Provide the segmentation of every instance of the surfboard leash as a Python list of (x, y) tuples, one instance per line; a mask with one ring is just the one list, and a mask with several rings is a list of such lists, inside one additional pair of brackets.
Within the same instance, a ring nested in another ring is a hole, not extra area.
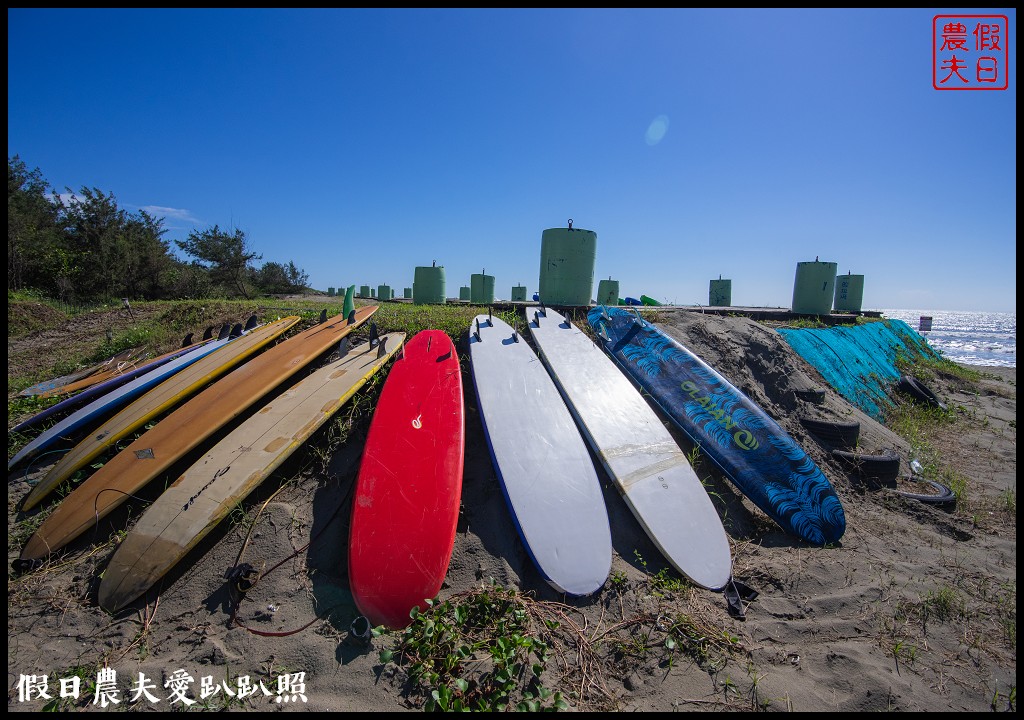
[[(251, 564), (241, 562), (249, 543), (256, 521), (273, 499), (289, 485), (286, 483), (278, 488), (261, 506), (250, 526), (236, 559), (235, 565), (226, 570), (223, 577), (231, 583), (234, 593), (229, 626), (236, 625), (254, 634), (267, 637), (284, 637), (299, 633), (325, 617), (317, 615), (302, 627), (284, 631), (264, 631), (249, 627), (238, 619), (237, 613), (246, 594), (250, 590), (261, 580), (275, 570), (308, 549), (314, 540), (321, 535), (340, 513), (341, 508), (346, 505), (354, 482), (349, 487), (329, 519), (310, 541), (265, 571), (257, 571)], [(328, 616), (333, 608), (327, 612)]]

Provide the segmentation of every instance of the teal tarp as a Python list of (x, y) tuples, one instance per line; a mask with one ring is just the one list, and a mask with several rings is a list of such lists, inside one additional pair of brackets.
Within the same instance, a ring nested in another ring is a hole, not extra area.
[(909, 360), (942, 358), (925, 339), (901, 320), (884, 320), (856, 326), (813, 329), (779, 328), (779, 332), (790, 346), (805, 360), (819, 371), (826, 381), (841, 395), (874, 419), (881, 420), (883, 410), (891, 404), (888, 392), (901, 375), (895, 364), (899, 355)]

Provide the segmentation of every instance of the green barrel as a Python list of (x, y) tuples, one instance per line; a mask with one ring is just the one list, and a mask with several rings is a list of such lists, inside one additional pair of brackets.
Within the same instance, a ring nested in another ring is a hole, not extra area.
[(474, 304), (490, 304), (494, 302), (494, 284), (495, 280), (494, 276), (483, 274), (485, 273), (475, 273), (471, 275), (471, 284), (470, 301)]
[(708, 305), (712, 307), (727, 307), (731, 306), (731, 279), (723, 279), (721, 277), (716, 280), (714, 279), (710, 280)]
[(542, 239), (539, 284), (539, 297), (542, 302), (552, 305), (590, 305), (592, 296), (596, 250), (596, 231), (573, 228), (570, 220), (568, 228), (554, 228), (543, 230)]
[(598, 286), (598, 295), (596, 301), (598, 305), (614, 306), (618, 304), (619, 288), (619, 282), (610, 278), (606, 280), (600, 280)]
[(836, 277), (835, 291), (833, 308), (837, 311), (858, 313), (862, 311), (864, 275), (853, 275), (849, 273), (845, 276), (841, 275)]
[(420, 266), (415, 268), (413, 288), (413, 302), (418, 305), (425, 304), (444, 304), (446, 300), (446, 280), (444, 267), (435, 265), (429, 266)]
[(837, 263), (816, 260), (812, 262), (800, 262), (797, 266), (791, 312), (805, 314), (826, 315), (830, 313), (834, 298), (834, 290), (836, 278)]

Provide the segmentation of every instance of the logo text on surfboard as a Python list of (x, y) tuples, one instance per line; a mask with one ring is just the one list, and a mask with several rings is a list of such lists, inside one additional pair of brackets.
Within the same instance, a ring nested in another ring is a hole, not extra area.
[(737, 427), (737, 423), (723, 410), (715, 406), (714, 401), (710, 395), (702, 394), (702, 390), (697, 385), (690, 381), (686, 381), (681, 384), (681, 389), (703, 407), (709, 410), (710, 415), (728, 431), (732, 433), (732, 437), (738, 447), (744, 450), (752, 450), (758, 448), (759, 444), (755, 437), (747, 430)]

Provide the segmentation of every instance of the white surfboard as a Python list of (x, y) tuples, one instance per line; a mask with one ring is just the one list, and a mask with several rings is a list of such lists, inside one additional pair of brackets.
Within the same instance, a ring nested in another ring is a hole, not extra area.
[(527, 324), (542, 359), (562, 393), (581, 430), (641, 526), (673, 567), (698, 585), (715, 591), (724, 587), (730, 578), (732, 563), (729, 541), (717, 511), (683, 452), (638, 390), (610, 359), (584, 332), (552, 309), (538, 308), (529, 315)]
[(546, 580), (558, 591), (577, 596), (590, 595), (602, 587), (610, 571), (612, 551), (609, 522), (599, 480), (587, 447), (566, 405), (539, 358), (515, 329), (496, 317), (478, 315), (470, 327), (469, 348), (476, 395), (491, 454), (516, 528), (532, 560)]

